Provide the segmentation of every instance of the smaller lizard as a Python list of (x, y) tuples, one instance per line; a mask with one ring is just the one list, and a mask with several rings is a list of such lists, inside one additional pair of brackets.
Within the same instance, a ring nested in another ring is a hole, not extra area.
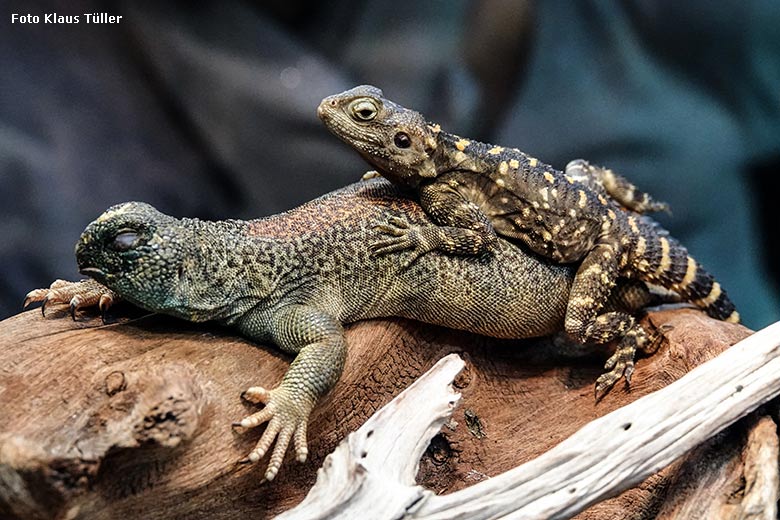
[[(628, 313), (604, 312), (604, 304), (619, 276), (634, 278), (670, 289), (715, 318), (738, 323), (740, 316), (720, 284), (674, 239), (657, 223), (639, 212), (666, 209), (646, 194), (638, 194), (632, 183), (608, 170), (591, 166), (582, 160), (571, 162), (565, 174), (513, 148), (485, 144), (442, 131), (439, 125), (427, 123), (422, 115), (385, 98), (379, 88), (363, 85), (322, 100), (317, 113), (329, 130), (357, 151), (388, 180), (413, 191), (437, 227), (413, 234), (391, 225), (383, 230), (391, 235), (376, 252), (388, 254), (411, 248), (418, 256), (434, 249), (457, 255), (488, 255), (497, 245), (497, 234), (520, 241), (534, 252), (559, 264), (580, 262), (566, 311), (565, 330), (579, 342), (607, 342), (620, 337), (635, 324)], [(612, 370), (601, 383), (611, 386), (622, 375)], [(624, 359), (633, 359), (636, 347), (624, 342)]]

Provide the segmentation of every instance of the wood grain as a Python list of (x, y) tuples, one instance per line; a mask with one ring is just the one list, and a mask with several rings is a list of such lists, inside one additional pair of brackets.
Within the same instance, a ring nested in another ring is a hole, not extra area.
[[(127, 305), (114, 309), (115, 323), (107, 325), (88, 313), (73, 323), (63, 310), (52, 309), (43, 319), (38, 311), (25, 312), (0, 323), (0, 518), (232, 518), (245, 513), (261, 519), (285, 511), (303, 499), (325, 457), (346, 436), (447, 353), (458, 353), (467, 363), (454, 384), (464, 397), (450, 424), (432, 441), (421, 462), (417, 482), (439, 493), (449, 493), (538, 457), (593, 419), (666, 385), (749, 334), (744, 327), (714, 321), (691, 309), (674, 309), (652, 313), (646, 322), (650, 328), (663, 328), (663, 340), (654, 355), (640, 359), (629, 391), (621, 382), (599, 404), (594, 401), (593, 384), (608, 353), (606, 349), (589, 349), (547, 339), (532, 341), (497, 340), (403, 320), (377, 320), (350, 325), (348, 332), (349, 352), (344, 377), (314, 412), (309, 430), (310, 460), (299, 465), (290, 454), (275, 481), (261, 482), (262, 468), (236, 463), (251, 449), (261, 432), (240, 433), (229, 424), (256, 409), (238, 398), (248, 386), (277, 384), (291, 360), (270, 347), (254, 345), (217, 326), (200, 326), (160, 316), (147, 316)], [(687, 471), (686, 483), (701, 477), (684, 458), (620, 496), (593, 506), (578, 518), (655, 518), (668, 509), (668, 500), (680, 497), (678, 476)], [(740, 423), (696, 457), (727, 451), (734, 469), (712, 493), (724, 493), (740, 479), (747, 426)]]

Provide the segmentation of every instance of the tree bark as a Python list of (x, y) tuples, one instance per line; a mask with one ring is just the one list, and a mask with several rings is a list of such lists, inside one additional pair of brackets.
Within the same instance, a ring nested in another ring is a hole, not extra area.
[[(250, 451), (262, 431), (237, 432), (229, 425), (257, 408), (240, 400), (240, 392), (253, 385), (275, 386), (286, 370), (291, 359), (270, 347), (254, 345), (219, 327), (196, 325), (122, 306), (113, 312), (122, 318), (107, 326), (89, 313), (73, 323), (63, 310), (49, 310), (45, 319), (32, 310), (0, 323), (0, 518), (233, 518), (246, 513), (263, 519), (299, 504), (314, 482), (317, 468), (341, 440), (446, 354), (457, 352), (467, 364), (454, 383), (463, 398), (452, 419), (432, 441), (420, 463), (416, 482), (438, 493), (451, 493), (539, 456), (594, 419), (662, 387), (749, 334), (748, 329), (710, 319), (688, 308), (653, 312), (645, 322), (648, 327), (664, 330), (657, 352), (640, 359), (629, 390), (622, 382), (596, 404), (592, 388), (608, 352), (551, 340), (517, 341), (497, 340), (403, 320), (377, 320), (350, 325), (348, 332), (349, 352), (345, 372), (335, 389), (321, 401), (310, 420), (308, 462), (299, 465), (290, 454), (274, 482), (261, 482), (262, 467), (237, 463)], [(718, 499), (725, 509), (776, 489), (776, 484), (763, 482), (756, 468), (776, 458), (776, 436), (773, 419), (756, 417), (754, 426), (741, 422), (631, 490), (588, 509), (577, 518), (673, 518), (689, 504)]]

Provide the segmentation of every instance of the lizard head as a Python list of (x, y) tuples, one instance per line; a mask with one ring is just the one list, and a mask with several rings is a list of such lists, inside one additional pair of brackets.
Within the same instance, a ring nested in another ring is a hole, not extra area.
[(198, 242), (191, 226), (182, 225), (183, 220), (164, 215), (148, 204), (137, 202), (129, 202), (111, 207), (85, 228), (75, 249), (78, 266), (81, 273), (91, 277), (114, 291), (128, 301), (146, 309), (192, 319), (191, 298), (182, 289), (182, 279), (190, 259), (198, 257), (194, 250)]
[(437, 172), (434, 157), (437, 145), (436, 134), (419, 113), (401, 106), (384, 98), (381, 90), (372, 86), (364, 85), (324, 99), (318, 107), (318, 115), (330, 131), (351, 146), (385, 177), (398, 184), (414, 187), (426, 178), (437, 177)]

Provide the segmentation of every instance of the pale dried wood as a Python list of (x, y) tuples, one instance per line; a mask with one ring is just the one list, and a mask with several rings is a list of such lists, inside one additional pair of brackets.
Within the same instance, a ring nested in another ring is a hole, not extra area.
[(414, 484), (420, 458), (433, 437), (450, 417), (460, 398), (452, 389), (450, 384), (465, 364), (458, 355), (451, 354), (441, 360), (419, 379), (376, 413), (355, 432), (350, 434), (326, 460), (318, 473), (317, 482), (304, 501), (293, 510), (276, 518), (280, 520), (331, 518), (401, 518), (418, 501), (431, 492)]
[(777, 519), (778, 477), (778, 442), (776, 422), (767, 416), (761, 416), (754, 413), (741, 422), (746, 426), (741, 429), (733, 427), (695, 449), (688, 457), (675, 477), (661, 511), (658, 515), (659, 520), (674, 519), (734, 520), (741, 519)]
[(744, 473), (746, 483), (744, 493), (739, 510), (735, 512), (733, 506), (722, 518), (726, 519), (761, 520), (773, 520), (777, 518), (777, 509), (778, 494), (780, 487), (780, 477), (778, 467), (778, 461), (779, 451), (778, 446), (777, 425), (770, 417), (761, 417), (755, 420), (749, 434), (748, 442), (745, 448), (745, 469)]

